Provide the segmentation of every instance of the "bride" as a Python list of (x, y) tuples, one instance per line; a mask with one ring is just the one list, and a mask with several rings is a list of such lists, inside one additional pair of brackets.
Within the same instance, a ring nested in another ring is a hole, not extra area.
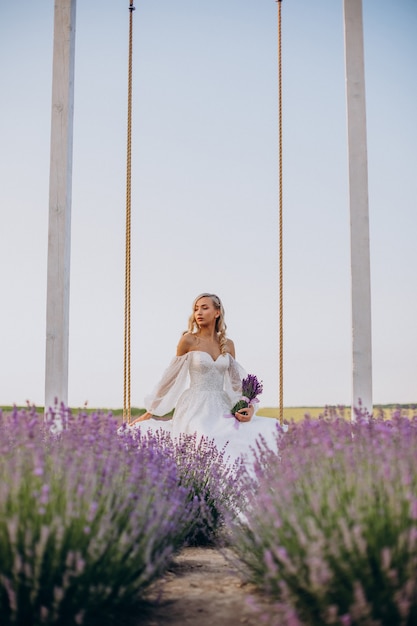
[[(219, 449), (226, 447), (226, 455), (232, 461), (247, 456), (259, 436), (275, 447), (275, 435), (279, 427), (277, 420), (254, 415), (255, 411), (254, 403), (232, 415), (231, 410), (235, 403), (242, 398), (242, 380), (247, 375), (235, 359), (235, 348), (232, 340), (227, 338), (224, 309), (220, 299), (215, 294), (203, 293), (195, 299), (187, 330), (182, 336), (178, 344), (176, 357), (172, 360), (152, 394), (145, 399), (146, 412), (131, 423), (131, 427), (143, 430), (156, 430), (161, 428), (170, 432), (174, 438), (182, 433), (203, 436), (214, 440)], [(172, 419), (168, 420), (156, 419), (169, 413), (175, 407)]]

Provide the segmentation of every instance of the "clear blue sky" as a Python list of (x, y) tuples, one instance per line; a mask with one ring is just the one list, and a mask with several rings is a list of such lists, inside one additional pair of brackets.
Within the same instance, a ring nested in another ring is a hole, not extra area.
[[(132, 340), (132, 404), (140, 406), (175, 352), (177, 342), (186, 325), (193, 297), (203, 291), (214, 291), (224, 300), (230, 337), (235, 341), (239, 363), (265, 381), (262, 406), (278, 405), (277, 7), (273, 0), (135, 0), (134, 45)], [(351, 365), (349, 225), (342, 0), (283, 0), (284, 226), (285, 317), (284, 404), (291, 405), (350, 403)], [(72, 225), (69, 404), (73, 406), (115, 407), (123, 405), (123, 333), (128, 1), (104, 0), (98, 3), (78, 0), (77, 12)], [(53, 0), (2, 1), (0, 7), (0, 71), (1, 81), (0, 152), (0, 285), (0, 404), (44, 402), (46, 281), (53, 14)], [(416, 290), (417, 176), (417, 0), (363, 0), (367, 105), (373, 338), (374, 403), (417, 402), (417, 294)]]

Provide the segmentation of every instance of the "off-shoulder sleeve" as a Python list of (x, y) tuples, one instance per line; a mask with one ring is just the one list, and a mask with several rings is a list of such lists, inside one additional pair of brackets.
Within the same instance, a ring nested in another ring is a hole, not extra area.
[(145, 404), (146, 410), (155, 415), (160, 417), (167, 414), (174, 408), (179, 397), (186, 387), (189, 367), (189, 353), (182, 356), (176, 357), (175, 356), (163, 374), (161, 379), (151, 394), (145, 397)]
[(225, 391), (229, 395), (231, 403), (231, 407), (239, 400), (242, 394), (242, 381), (246, 376), (247, 374), (243, 367), (229, 354), (229, 367), (226, 372), (224, 386)]

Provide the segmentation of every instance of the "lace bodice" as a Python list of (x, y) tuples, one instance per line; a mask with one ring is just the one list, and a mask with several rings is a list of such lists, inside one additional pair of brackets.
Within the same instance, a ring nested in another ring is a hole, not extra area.
[(229, 355), (220, 355), (215, 361), (209, 353), (198, 351), (193, 351), (190, 355), (189, 376), (190, 374), (190, 386), (194, 391), (199, 387), (208, 392), (222, 391), (224, 387), (224, 381), (225, 373), (228, 369), (229, 365)]
[(190, 380), (190, 389), (215, 392), (223, 391), (228, 395), (233, 406), (235, 400), (241, 393), (242, 380), (246, 374), (243, 369), (230, 354), (221, 355), (215, 360), (206, 352), (196, 350), (179, 357), (175, 357), (165, 371), (160, 381), (151, 395), (145, 398), (146, 409), (154, 415), (162, 416), (170, 412), (175, 406), (180, 396), (186, 388), (188, 380)]

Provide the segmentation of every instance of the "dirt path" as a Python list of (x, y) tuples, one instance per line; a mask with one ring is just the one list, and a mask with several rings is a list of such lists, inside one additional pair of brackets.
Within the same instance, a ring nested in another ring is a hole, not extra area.
[(211, 548), (185, 548), (175, 559), (169, 571), (149, 588), (148, 597), (151, 604), (149, 613), (145, 620), (140, 622), (141, 626), (174, 626), (192, 625), (205, 626), (235, 626), (242, 624), (249, 626), (259, 626), (260, 618), (248, 601), (249, 595), (256, 595), (258, 603), (266, 608), (268, 604), (267, 599), (262, 597), (252, 585), (245, 583), (237, 570), (221, 551)]

